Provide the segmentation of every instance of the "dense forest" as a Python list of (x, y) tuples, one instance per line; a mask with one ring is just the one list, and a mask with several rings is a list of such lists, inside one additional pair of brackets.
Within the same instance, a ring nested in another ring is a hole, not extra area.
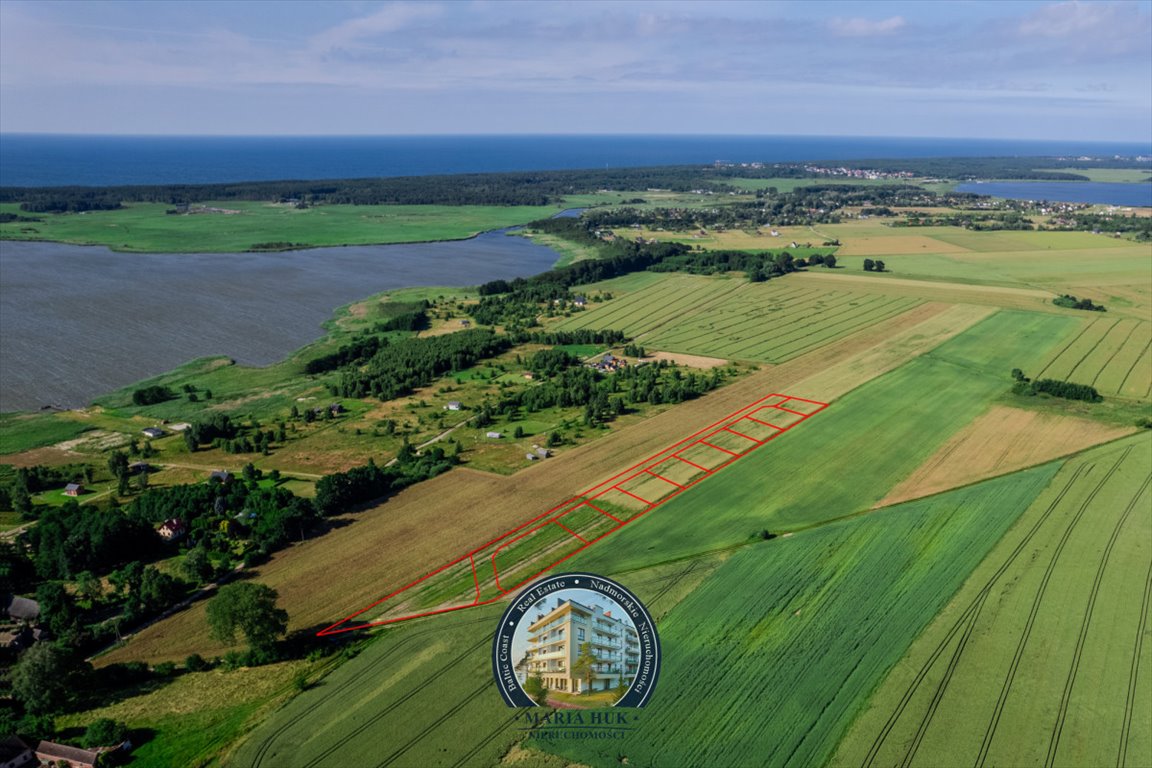
[(374, 396), (386, 401), (410, 393), (417, 387), (429, 384), (437, 377), (446, 373), (465, 369), (482, 359), (493, 356), (511, 347), (511, 340), (486, 329), (470, 329), (450, 334), (423, 338), (406, 338), (388, 342), (382, 339), (380, 349), (360, 365), (358, 359), (345, 364), (339, 380), (330, 385), (330, 391), (334, 396), (355, 397)]
[[(193, 185), (183, 184), (98, 187), (0, 187), (0, 203), (19, 203), (26, 212), (73, 212), (116, 209), (124, 203), (160, 203), (177, 207), (210, 201), (246, 200), (291, 202), (298, 205), (333, 204), (546, 205), (559, 203), (566, 195), (593, 193), (604, 189), (731, 192), (740, 190), (727, 182), (736, 178), (828, 178), (809, 169), (814, 163), (759, 163), (751, 157), (743, 164), (540, 171), (383, 178), (316, 180), (292, 180)], [(1148, 163), (1119, 159), (1086, 160), (1054, 157), (1030, 157), (1022, 158), (938, 158), (846, 160), (821, 160), (818, 165), (825, 168), (862, 169), (952, 179), (1014, 179), (1087, 180), (1087, 176), (1070, 171), (1038, 171), (1037, 167), (1086, 168), (1149, 168)]]
[(213, 201), (245, 200), (291, 202), (300, 205), (331, 204), (550, 205), (568, 195), (592, 193), (602, 189), (641, 189), (656, 188), (685, 192), (705, 186), (716, 191), (735, 190), (723, 182), (725, 174), (710, 167), (669, 166), (647, 168), (572, 170), (309, 181), (301, 180), (194, 185), (180, 184), (96, 188), (88, 187), (0, 187), (0, 202), (21, 203), (21, 209), (30, 212), (70, 212), (113, 209), (124, 203), (160, 203), (177, 206)]

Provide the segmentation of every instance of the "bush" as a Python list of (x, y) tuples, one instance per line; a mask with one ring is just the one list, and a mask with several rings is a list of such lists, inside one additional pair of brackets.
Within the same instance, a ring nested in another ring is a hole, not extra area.
[(176, 666), (175, 662), (167, 661), (155, 665), (153, 668), (153, 674), (162, 678), (172, 678), (176, 673)]
[(134, 390), (132, 397), (132, 401), (134, 405), (140, 406), (151, 405), (167, 401), (175, 397), (174, 393), (168, 388), (164, 386), (156, 385)]
[(125, 724), (108, 718), (103, 718), (95, 721), (88, 727), (81, 742), (86, 748), (90, 748), (119, 745), (128, 739), (128, 729)]
[(185, 659), (184, 666), (187, 671), (194, 672), (206, 671), (212, 668), (212, 664), (208, 661), (198, 654), (191, 654)]

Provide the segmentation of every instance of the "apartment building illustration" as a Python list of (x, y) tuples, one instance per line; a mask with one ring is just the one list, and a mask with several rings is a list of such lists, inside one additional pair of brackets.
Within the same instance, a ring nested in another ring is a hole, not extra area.
[(636, 631), (630, 622), (614, 617), (611, 612), (572, 600), (559, 600), (555, 608), (538, 616), (528, 628), (527, 675), (540, 677), (551, 691), (578, 693), (586, 691), (588, 684), (585, 676), (572, 671), (583, 645), (589, 643), (590, 649), (599, 662), (594, 666), (595, 676), (591, 688), (595, 691), (613, 689), (623, 682), (628, 685), (635, 676), (639, 662), (639, 641)]

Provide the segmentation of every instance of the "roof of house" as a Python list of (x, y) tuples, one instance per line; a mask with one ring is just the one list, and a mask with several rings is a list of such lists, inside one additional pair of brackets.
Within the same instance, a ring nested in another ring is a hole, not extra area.
[(143, 434), (150, 436), (156, 436), (163, 435), (164, 431), (161, 429), (156, 427), (144, 428), (146, 429), (141, 430)]
[(12, 735), (7, 737), (0, 742), (0, 762), (8, 762), (26, 753), (30, 753), (31, 747), (24, 740), (17, 736)]
[(40, 614), (40, 607), (37, 601), (27, 598), (9, 595), (5, 595), (0, 600), (0, 604), (10, 617), (14, 619), (27, 620), (33, 620), (38, 618)]
[(70, 483), (65, 486), (65, 491), (78, 491), (82, 490), (83, 486), (77, 483)]
[(177, 518), (172, 518), (165, 521), (160, 527), (161, 530), (166, 529), (173, 531), (181, 531), (186, 528), (185, 523), (181, 520)]
[(39, 741), (34, 748), (37, 755), (41, 760), (66, 760), (79, 765), (93, 766), (101, 753), (67, 745), (46, 741)]
[(216, 470), (211, 473), (210, 478), (213, 479), (218, 479), (225, 480), (229, 479), (231, 475), (228, 471), (224, 470)]

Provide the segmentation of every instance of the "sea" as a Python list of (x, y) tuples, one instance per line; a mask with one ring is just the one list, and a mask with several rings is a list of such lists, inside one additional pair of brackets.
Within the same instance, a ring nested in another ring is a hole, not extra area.
[[(317, 249), (275, 254), (121, 254), (98, 247), (0, 241), (0, 411), (84, 406), (97, 396), (201, 356), (222, 355), (260, 366), (280, 359), (323, 334), (322, 324), (336, 307), (379, 292), (411, 285), (471, 285), (493, 279), (534, 274), (549, 269), (559, 255), (528, 240), (498, 232), (461, 242)], [(425, 136), (354, 137), (147, 137), (0, 134), (0, 186), (91, 186), (368, 177), (714, 163), (753, 163), (944, 156), (1011, 156), (1152, 155), (1152, 147), (1141, 144), (909, 138), (764, 136)]]
[(821, 136), (661, 136), (637, 135), (255, 137), (108, 136), (0, 134), (0, 186), (88, 186), (404, 176), (480, 172), (629, 167), (727, 162), (785, 162), (927, 157), (994, 156), (1152, 156), (1152, 146), (1145, 143)]

